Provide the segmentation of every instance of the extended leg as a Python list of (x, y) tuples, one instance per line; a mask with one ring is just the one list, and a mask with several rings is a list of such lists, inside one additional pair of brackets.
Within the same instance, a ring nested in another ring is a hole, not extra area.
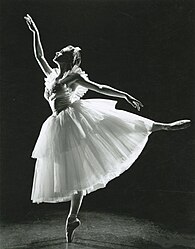
[(178, 120), (180, 121), (176, 121), (171, 123), (164, 123), (154, 122), (152, 129), (152, 132), (163, 130), (168, 131), (173, 131), (187, 128), (188, 127), (191, 125), (191, 121), (189, 120)]
[(73, 195), (71, 201), (70, 209), (67, 220), (66, 221), (66, 232), (67, 240), (68, 242), (72, 242), (73, 237), (74, 233), (74, 231), (81, 223), (79, 219), (77, 217), (82, 203), (83, 197), (83, 193), (81, 191), (76, 194)]

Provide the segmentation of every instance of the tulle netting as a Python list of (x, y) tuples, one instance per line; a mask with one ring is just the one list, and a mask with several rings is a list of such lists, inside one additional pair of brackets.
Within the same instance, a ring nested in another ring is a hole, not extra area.
[(34, 178), (31, 198), (33, 202), (56, 202), (69, 201), (72, 195), (79, 191), (83, 191), (84, 195), (101, 188), (105, 187), (108, 182), (118, 176), (130, 167), (140, 154), (145, 146), (153, 124), (153, 121), (125, 111), (115, 109), (116, 101), (101, 99), (76, 100), (70, 107), (60, 112), (58, 116), (50, 116), (43, 124), (37, 141), (32, 154), (32, 158), (37, 158), (36, 162)]

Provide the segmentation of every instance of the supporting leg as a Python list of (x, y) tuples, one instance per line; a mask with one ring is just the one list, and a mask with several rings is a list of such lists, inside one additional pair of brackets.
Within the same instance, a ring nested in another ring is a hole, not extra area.
[(191, 125), (191, 121), (189, 120), (180, 120), (175, 122), (169, 123), (164, 123), (154, 122), (152, 129), (152, 132), (163, 130), (168, 131), (173, 131), (187, 128), (188, 127)]
[(71, 201), (70, 209), (67, 220), (66, 221), (66, 236), (67, 242), (72, 242), (74, 233), (74, 231), (81, 223), (79, 219), (77, 217), (82, 203), (83, 197), (83, 193), (81, 191), (76, 194), (73, 195)]
[(71, 201), (70, 209), (69, 213), (68, 218), (70, 221), (70, 222), (75, 220), (77, 218), (82, 202), (83, 198), (83, 194), (81, 191), (79, 192), (78, 193), (73, 195)]

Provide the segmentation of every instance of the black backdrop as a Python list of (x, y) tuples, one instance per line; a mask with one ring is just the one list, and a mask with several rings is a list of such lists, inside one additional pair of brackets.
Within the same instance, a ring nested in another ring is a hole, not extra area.
[[(82, 50), (82, 68), (87, 71), (91, 79), (97, 82), (107, 84), (119, 89), (126, 91), (142, 101), (146, 105), (139, 114), (158, 121), (172, 121), (185, 118), (193, 119), (194, 90), (193, 71), (193, 44), (194, 40), (193, 21), (193, 0), (171, 0), (163, 1), (159, 0), (101, 1), (75, 1), (45, 0), (40, 1), (20, 0), (15, 1), (1, 0), (1, 36), (0, 40), (1, 54), (1, 184), (1, 208), (3, 217), (13, 217), (20, 213), (26, 214), (33, 206), (30, 201), (30, 194), (35, 160), (30, 158), (32, 150), (43, 122), (51, 113), (48, 105), (43, 98), (44, 85), (43, 80), (44, 76), (35, 61), (32, 50), (32, 35), (25, 23), (23, 16), (29, 13), (34, 19), (40, 31), (46, 57), (52, 66), (56, 66), (52, 61), (55, 51), (69, 44), (80, 46)], [(171, 208), (167, 204), (180, 193), (192, 194), (194, 190), (193, 141), (193, 126), (186, 130), (172, 133), (160, 132), (152, 135), (147, 146), (141, 156), (131, 168), (120, 177), (109, 183), (106, 189), (100, 190), (87, 197), (84, 208), (109, 207), (119, 209), (123, 206), (132, 210), (143, 204), (149, 211), (151, 206), (156, 206), (157, 210), (160, 208), (165, 211)], [(137, 113), (134, 109), (123, 100), (119, 100), (117, 107)], [(88, 92), (85, 98), (103, 97), (93, 92)], [(184, 203), (183, 211), (190, 212), (188, 208)], [(170, 195), (168, 199), (164, 198), (163, 192)], [(172, 204), (173, 210), (176, 204)]]

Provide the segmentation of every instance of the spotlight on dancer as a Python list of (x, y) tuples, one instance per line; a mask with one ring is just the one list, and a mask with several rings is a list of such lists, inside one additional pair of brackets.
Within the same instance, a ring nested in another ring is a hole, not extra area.
[(88, 75), (81, 69), (81, 48), (76, 46), (69, 45), (57, 51), (53, 60), (56, 64), (56, 68), (52, 68), (45, 58), (40, 38), (39, 31), (31, 16), (27, 14), (25, 19), (29, 29), (33, 34), (34, 55), (40, 67), (45, 75), (45, 89), (44, 96), (51, 108), (52, 113), (43, 124), (38, 138), (31, 156), (36, 159), (36, 163), (31, 198), (34, 203), (39, 203), (44, 202), (53, 203), (71, 201), (70, 209), (65, 226), (65, 237), (67, 242), (72, 242), (75, 229), (81, 224), (78, 215), (84, 196), (90, 193), (106, 186), (108, 182), (117, 177), (125, 171), (128, 170), (141, 153), (145, 146), (151, 133), (162, 130), (169, 131), (173, 131), (187, 128), (190, 124), (190, 120), (181, 120), (170, 123), (166, 123), (156, 122), (147, 118), (122, 110), (116, 109), (115, 106), (117, 102), (109, 99), (81, 99), (88, 90), (97, 92), (101, 94), (126, 100), (130, 105), (139, 111), (143, 106), (142, 102), (125, 92), (106, 85), (97, 83), (89, 79)]

